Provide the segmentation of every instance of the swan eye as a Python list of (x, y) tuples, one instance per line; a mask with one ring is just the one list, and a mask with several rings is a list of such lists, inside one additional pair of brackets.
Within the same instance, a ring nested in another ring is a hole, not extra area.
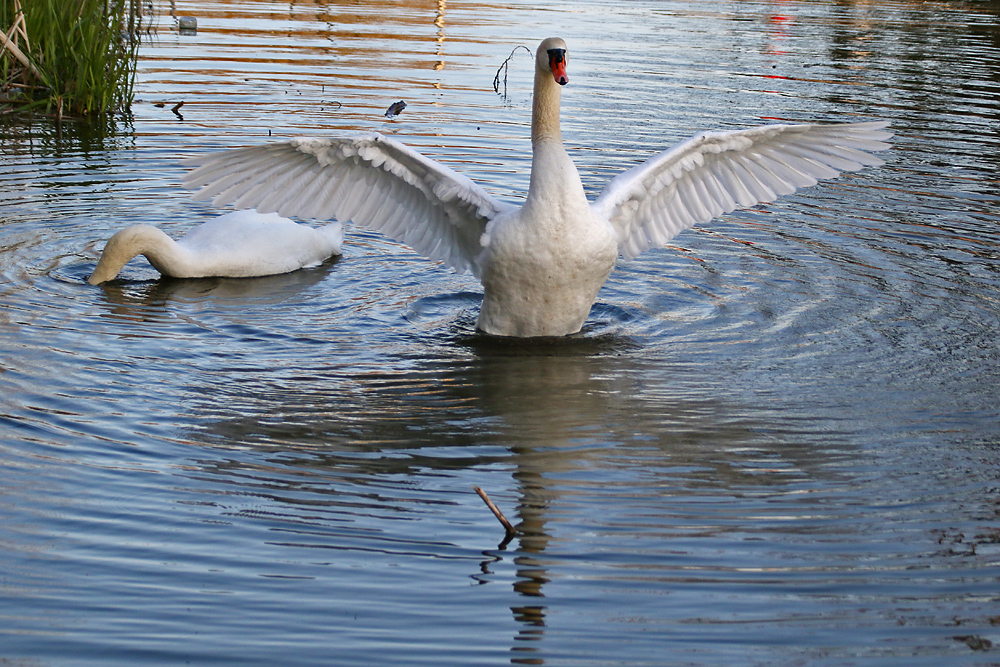
[(558, 65), (564, 63), (565, 59), (565, 53), (566, 53), (564, 49), (549, 49), (547, 52), (549, 57), (550, 65)]

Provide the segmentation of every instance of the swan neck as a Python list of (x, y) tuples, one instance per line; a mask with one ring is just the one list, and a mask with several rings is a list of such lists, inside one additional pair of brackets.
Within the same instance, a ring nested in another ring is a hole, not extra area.
[(561, 142), (560, 117), (561, 87), (555, 81), (551, 73), (536, 67), (533, 96), (532, 123), (532, 141), (533, 145), (546, 141)]
[(124, 265), (139, 254), (143, 254), (160, 273), (174, 274), (174, 268), (183, 263), (183, 253), (177, 243), (158, 228), (148, 225), (136, 225), (119, 231), (110, 238), (105, 247), (92, 275), (88, 278), (88, 282), (95, 285), (115, 278)]

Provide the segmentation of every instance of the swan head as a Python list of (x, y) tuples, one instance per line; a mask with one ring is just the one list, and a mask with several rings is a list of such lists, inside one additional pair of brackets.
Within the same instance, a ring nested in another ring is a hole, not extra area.
[(566, 69), (567, 61), (567, 46), (562, 38), (550, 37), (541, 42), (536, 54), (536, 66), (539, 70), (550, 73), (557, 84), (564, 85), (569, 81)]
[(89, 284), (96, 285), (114, 279), (125, 264), (137, 255), (146, 253), (165, 243), (166, 235), (158, 229), (149, 225), (135, 225), (119, 231), (109, 239), (93, 272), (88, 279)]

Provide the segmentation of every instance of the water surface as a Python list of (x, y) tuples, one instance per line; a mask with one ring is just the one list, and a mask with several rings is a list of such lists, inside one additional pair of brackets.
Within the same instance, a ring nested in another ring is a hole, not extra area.
[[(0, 161), (0, 660), (23, 665), (203, 664), (608, 665), (987, 665), (1000, 663), (1000, 425), (998, 405), (1000, 298), (1000, 22), (995, 3), (635, 2), (550, 5), (431, 2), (286, 3), (200, 0), (161, 6), (154, 37), (143, 48), (133, 114), (108, 126), (3, 118)], [(296, 135), (370, 131), (392, 134), (516, 203), (528, 185), (531, 58), (523, 51), (551, 33), (569, 41), (571, 84), (564, 89), (563, 134), (589, 191), (595, 195), (609, 176), (698, 131), (788, 121), (891, 120), (897, 135), (887, 163), (715, 221), (617, 268), (581, 334), (563, 341), (503, 342), (475, 334), (480, 286), (374, 233), (349, 227), (344, 256), (307, 271), (261, 279), (164, 280), (143, 260), (130, 263), (120, 281), (94, 288), (85, 282), (107, 237), (126, 224), (153, 223), (176, 237), (217, 212), (179, 188), (182, 156)], [(483, 487), (521, 530), (511, 542), (472, 489)], [(494, 74), (513, 50), (502, 96), (493, 91)], [(178, 32), (179, 16), (197, 16), (197, 34)], [(382, 114), (398, 99), (408, 107), (391, 121)]]

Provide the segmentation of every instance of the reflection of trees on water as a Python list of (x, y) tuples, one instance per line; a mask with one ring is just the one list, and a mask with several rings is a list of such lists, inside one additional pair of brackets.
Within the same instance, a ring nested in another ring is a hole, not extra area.
[[(349, 61), (352, 66), (367, 69), (383, 67), (388, 59), (393, 59), (393, 65), (438, 70), (444, 68), (444, 55), (446, 0), (413, 0), (397, 4), (398, 11), (387, 10), (385, 0), (358, 0), (348, 3), (317, 0), (309, 3), (290, 3), (281, 11), (272, 3), (267, 3), (268, 8), (249, 12), (245, 7), (228, 8), (224, 3), (198, 7), (199, 33), (203, 36), (213, 34), (225, 35), (228, 39), (261, 39), (259, 18), (272, 19), (283, 23), (282, 37), (301, 42), (296, 48), (304, 53), (321, 52), (341, 62)], [(429, 40), (434, 46), (434, 61), (392, 57), (390, 53), (409, 48), (416, 53), (425, 52)], [(459, 28), (476, 26), (480, 18), (473, 12), (465, 12), (448, 17), (448, 22)], [(260, 58), (259, 52), (242, 57), (231, 53), (232, 62)], [(166, 26), (169, 31), (174, 29), (173, 24)], [(246, 21), (249, 16), (259, 21)], [(177, 16), (172, 9), (168, 14)], [(268, 42), (273, 43), (274, 34)]]
[[(982, 141), (973, 134), (966, 134), (954, 125), (954, 117), (981, 118), (991, 122), (993, 139), (983, 146), (982, 156), (991, 160), (1000, 159), (992, 146), (1000, 129), (1000, 101), (995, 84), (1000, 80), (1000, 3), (994, 1), (953, 3), (897, 2), (891, 3), (839, 0), (830, 5), (829, 13), (811, 16), (793, 26), (799, 37), (819, 39), (826, 43), (831, 67), (835, 73), (826, 83), (827, 97), (832, 104), (857, 103), (855, 84), (866, 87), (865, 97), (894, 118), (894, 129), (901, 134), (938, 132), (947, 137), (962, 134), (962, 141)], [(963, 146), (956, 154), (969, 152), (969, 146)]]
[[(76, 158), (85, 160), (88, 168), (100, 167), (110, 161), (107, 153), (134, 148), (133, 126), (130, 116), (106, 118), (85, 121), (73, 120), (59, 122), (44, 116), (6, 114), (0, 113), (0, 142), (6, 156), (26, 156), (33, 160), (56, 157), (64, 168)], [(43, 178), (31, 184), (36, 187), (57, 189), (65, 184), (55, 177), (49, 182)], [(77, 188), (82, 184), (74, 180), (72, 185)]]
[(446, 0), (437, 0), (437, 13), (435, 17), (434, 24), (437, 29), (437, 32), (435, 37), (437, 62), (434, 66), (434, 70), (442, 70), (445, 66), (444, 57), (445, 35), (445, 12), (447, 3)]

